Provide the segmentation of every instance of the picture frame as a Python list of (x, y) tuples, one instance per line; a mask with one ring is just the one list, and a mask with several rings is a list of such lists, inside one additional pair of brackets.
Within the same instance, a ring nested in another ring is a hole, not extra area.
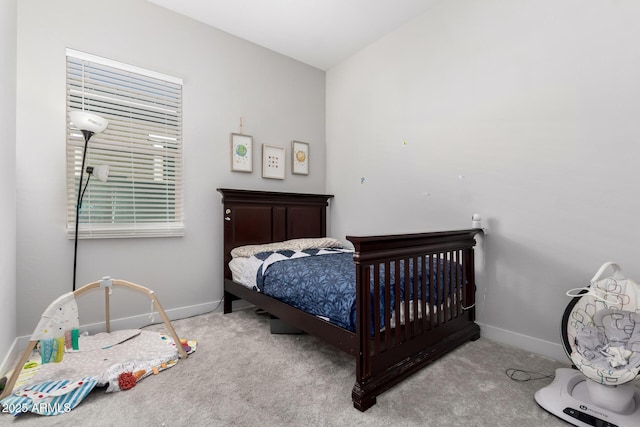
[(292, 174), (309, 175), (309, 144), (304, 142), (297, 141), (293, 140), (292, 143)]
[(278, 179), (285, 180), (285, 149), (282, 147), (263, 144), (262, 147), (262, 178)]
[(238, 133), (230, 133), (231, 157), (231, 171), (252, 173), (253, 168), (253, 140), (252, 136)]

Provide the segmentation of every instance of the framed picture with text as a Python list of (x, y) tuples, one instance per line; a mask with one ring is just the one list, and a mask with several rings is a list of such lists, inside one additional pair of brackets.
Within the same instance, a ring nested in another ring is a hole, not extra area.
[(262, 178), (281, 179), (285, 179), (285, 149), (281, 147), (262, 144)]
[(252, 136), (235, 133), (231, 133), (230, 137), (231, 147), (231, 170), (239, 172), (252, 172), (253, 158), (253, 140)]

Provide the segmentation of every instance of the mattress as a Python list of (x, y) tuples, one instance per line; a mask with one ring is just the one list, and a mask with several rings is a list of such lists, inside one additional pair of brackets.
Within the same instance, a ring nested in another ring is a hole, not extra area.
[[(351, 331), (355, 331), (356, 321), (355, 270), (352, 251), (338, 248), (318, 248), (299, 251), (281, 250), (254, 253), (251, 257), (236, 257), (231, 261), (230, 266), (234, 281)], [(421, 261), (414, 269), (412, 261), (401, 261), (390, 265), (390, 306), (395, 308), (395, 269), (399, 268), (399, 294), (401, 302), (407, 297), (414, 300), (413, 286), (404, 286), (406, 278), (413, 284), (413, 272), (417, 272), (419, 281), (423, 273), (429, 278), (434, 268), (440, 273), (438, 280), (441, 289), (446, 290), (447, 296), (439, 298), (449, 301), (453, 290), (445, 286), (445, 277), (449, 277), (451, 266), (455, 264), (455, 274), (462, 276), (460, 266), (447, 260), (434, 257), (432, 267)], [(384, 284), (380, 284), (380, 300), (379, 315), (381, 320), (380, 329), (384, 329)], [(421, 307), (414, 311), (413, 304), (409, 304), (409, 320), (423, 316)], [(459, 301), (461, 291), (454, 287), (453, 291)], [(380, 266), (380, 278), (385, 276), (384, 267)], [(399, 317), (403, 323), (406, 318), (403, 311)], [(391, 313), (392, 319), (392, 328), (395, 324), (395, 313)], [(434, 295), (437, 299), (440, 291), (436, 286)], [(422, 296), (419, 288), (417, 298)], [(405, 275), (405, 266), (409, 274)], [(405, 297), (405, 288), (409, 289)], [(405, 304), (400, 304), (402, 311)]]

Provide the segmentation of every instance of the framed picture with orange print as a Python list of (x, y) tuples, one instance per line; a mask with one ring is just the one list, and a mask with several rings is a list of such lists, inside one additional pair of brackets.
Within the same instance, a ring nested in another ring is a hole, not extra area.
[(292, 141), (292, 174), (307, 175), (309, 174), (309, 144), (304, 142), (296, 141)]

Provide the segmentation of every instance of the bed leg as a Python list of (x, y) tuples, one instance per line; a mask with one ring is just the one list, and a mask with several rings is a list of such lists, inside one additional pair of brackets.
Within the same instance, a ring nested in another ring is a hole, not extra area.
[(223, 306), (223, 310), (224, 314), (227, 314), (232, 312), (232, 304), (234, 297), (233, 295), (225, 291), (224, 294), (223, 299), (224, 297)]
[(477, 327), (477, 331), (468, 339), (471, 341), (476, 341), (481, 338), (481, 332), (479, 327)]
[(365, 390), (356, 383), (353, 388), (352, 393), (352, 399), (354, 407), (360, 411), (363, 412), (375, 405), (377, 400), (375, 395), (368, 395)]

